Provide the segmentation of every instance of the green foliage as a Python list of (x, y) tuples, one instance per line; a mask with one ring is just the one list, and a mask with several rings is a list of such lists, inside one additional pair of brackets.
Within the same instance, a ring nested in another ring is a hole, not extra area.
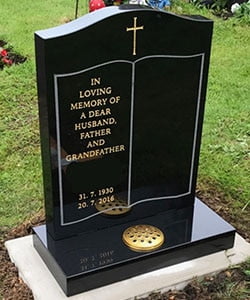
[(211, 7), (213, 9), (216, 11), (219, 11), (224, 9), (225, 8), (228, 1), (229, 0), (214, 0), (214, 2)]
[[(241, 4), (236, 4), (237, 8), (231, 12), (230, 7), (227, 7), (229, 0), (213, 0), (213, 2), (208, 6), (208, 10), (210, 10), (214, 15), (222, 17), (224, 19), (231, 17), (240, 19), (236, 23), (241, 23), (246, 25), (250, 25), (250, 0)], [(205, 5), (203, 0), (190, 0), (190, 4), (191, 3), (198, 9), (206, 9)], [(174, 0), (175, 4), (176, 0)]]
[(235, 15), (236, 17), (249, 16), (250, 16), (250, 1), (249, 1), (245, 3), (243, 3), (241, 4), (239, 8), (239, 9), (236, 10)]
[(240, 23), (250, 25), (250, 1), (241, 4), (238, 9), (237, 8), (234, 14), (234, 17), (237, 18)]

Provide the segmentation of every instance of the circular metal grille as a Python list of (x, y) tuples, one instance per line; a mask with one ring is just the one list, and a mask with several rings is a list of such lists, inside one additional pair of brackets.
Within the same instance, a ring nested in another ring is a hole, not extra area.
[(132, 250), (142, 252), (152, 251), (159, 248), (164, 242), (164, 235), (162, 231), (156, 227), (149, 225), (137, 225), (130, 227), (125, 230), (122, 237), (124, 243)]
[(131, 208), (127, 206), (127, 204), (124, 200), (117, 198), (115, 198), (115, 200), (111, 202), (102, 203), (98, 202), (97, 201), (95, 205), (96, 209), (104, 214), (109, 215), (119, 215), (124, 214), (131, 210)]

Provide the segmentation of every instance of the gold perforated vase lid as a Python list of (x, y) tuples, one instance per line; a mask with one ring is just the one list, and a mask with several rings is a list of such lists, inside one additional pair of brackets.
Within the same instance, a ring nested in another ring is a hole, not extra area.
[(124, 231), (122, 238), (124, 243), (132, 250), (140, 252), (146, 252), (155, 250), (159, 248), (164, 242), (164, 235), (162, 231), (158, 228), (154, 226), (148, 225), (136, 225), (128, 228)]

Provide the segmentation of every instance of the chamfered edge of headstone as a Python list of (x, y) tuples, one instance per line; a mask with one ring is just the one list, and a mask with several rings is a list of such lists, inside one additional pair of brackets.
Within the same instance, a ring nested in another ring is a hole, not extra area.
[(101, 21), (106, 18), (119, 14), (135, 11), (150, 11), (169, 15), (173, 17), (180, 18), (194, 22), (214, 22), (209, 19), (202, 16), (196, 15), (198, 16), (190, 15), (177, 15), (177, 14), (165, 11), (153, 9), (147, 6), (133, 5), (122, 5), (120, 6), (111, 6), (100, 9), (90, 13), (88, 13), (81, 17), (68, 23), (57, 26), (52, 28), (36, 31), (35, 34), (43, 39), (50, 39), (62, 36), (76, 32), (81, 29), (86, 28), (96, 23)]

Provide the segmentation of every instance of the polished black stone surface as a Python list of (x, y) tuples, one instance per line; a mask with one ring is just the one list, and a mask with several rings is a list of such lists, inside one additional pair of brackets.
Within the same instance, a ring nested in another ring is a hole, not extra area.
[[(180, 16), (139, 6), (121, 6), (102, 9), (59, 27), (37, 32), (35, 36), (41, 137), (47, 230), (55, 240), (85, 232), (94, 232), (98, 230), (128, 223), (163, 213), (173, 209), (189, 207), (193, 205), (197, 172), (210, 52), (213, 21), (200, 17)], [(132, 208), (130, 213), (114, 218), (106, 217), (96, 209), (96, 203), (111, 202), (117, 198)]]
[[(219, 251), (231, 248), (234, 242), (234, 228), (226, 222), (199, 200), (195, 199), (194, 207), (187, 207), (180, 209), (175, 209), (159, 213), (157, 216), (146, 218), (125, 224), (119, 225), (89, 233), (84, 233), (67, 239), (59, 240), (54, 240), (49, 233), (47, 235), (45, 225), (34, 228), (34, 245), (64, 291), (67, 295), (71, 295), (138, 275), (147, 272), (209, 254)], [(165, 241), (161, 248), (155, 251), (148, 253), (135, 252), (129, 249), (122, 241), (122, 232), (131, 225), (148, 224), (156, 226), (162, 230), (165, 236)]]
[[(195, 198), (195, 190), (207, 81), (213, 22), (200, 16), (182, 16), (138, 6), (121, 6), (102, 9), (59, 27), (37, 32), (35, 36), (41, 138), (46, 214), (46, 225), (34, 229), (34, 245), (66, 294), (71, 295), (177, 263), (233, 247), (235, 229)], [(165, 235), (165, 242), (159, 249), (149, 253), (135, 252), (126, 247), (122, 240), (122, 234), (130, 225), (147, 224), (158, 227)], [(106, 206), (106, 212), (119, 199), (117, 210), (121, 210), (123, 206), (131, 208), (126, 214), (109, 216), (99, 209)]]

